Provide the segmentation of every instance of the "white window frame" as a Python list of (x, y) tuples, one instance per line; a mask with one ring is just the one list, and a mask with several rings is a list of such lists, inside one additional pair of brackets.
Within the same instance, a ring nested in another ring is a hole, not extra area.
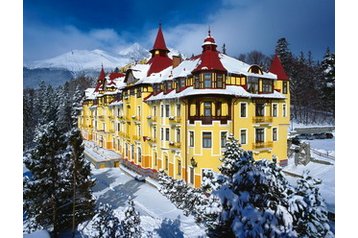
[[(188, 136), (189, 134), (189, 146), (190, 148), (194, 148), (195, 146), (195, 132), (193, 131), (189, 131)], [(191, 145), (190, 141), (191, 143), (191, 136), (190, 136), (192, 132), (193, 136), (192, 139), (193, 137), (193, 145)]]
[[(272, 112), (272, 117), (278, 117), (279, 115), (278, 104), (276, 103), (272, 103), (272, 110), (271, 114)], [(274, 116), (274, 105), (276, 105), (276, 116)]]
[[(242, 128), (244, 129), (240, 129), (240, 144), (243, 145), (247, 145), (248, 143), (248, 129), (246, 128)], [(246, 142), (244, 143), (242, 143), (241, 136), (242, 131), (245, 131)]]
[[(247, 118), (248, 116), (248, 103), (246, 102), (240, 102), (240, 111), (238, 112), (240, 112), (239, 116), (240, 114), (240, 118)], [(241, 116), (242, 104), (245, 104), (246, 105), (245, 110), (245, 116), (243, 117)]]
[(282, 113), (283, 111), (282, 115), (283, 117), (287, 117), (287, 108), (286, 103), (283, 103), (282, 106)]
[[(278, 131), (278, 127), (273, 127), (272, 130), (272, 141), (275, 142), (279, 140), (279, 136), (277, 135), (279, 135)], [(274, 129), (276, 129), (276, 140), (274, 140)]]

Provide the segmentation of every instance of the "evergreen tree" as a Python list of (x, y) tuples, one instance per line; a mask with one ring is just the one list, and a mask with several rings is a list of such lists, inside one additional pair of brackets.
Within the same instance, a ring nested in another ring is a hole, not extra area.
[(23, 100), (23, 150), (25, 151), (30, 148), (32, 147), (34, 135), (34, 130), (37, 123), (35, 118), (34, 117), (34, 101), (35, 91), (32, 89), (24, 89)]
[(68, 88), (68, 84), (67, 84), (63, 87), (59, 87), (57, 95), (58, 95), (59, 102), (58, 115), (57, 114), (58, 119), (58, 123), (60, 130), (64, 133), (68, 132), (71, 129), (72, 125), (72, 114), (71, 116), (72, 110), (72, 104)]
[(300, 237), (334, 237), (333, 233), (330, 230), (327, 209), (323, 199), (319, 191), (318, 185), (322, 182), (320, 180), (316, 180), (311, 177), (308, 172), (304, 172), (303, 178), (297, 180), (297, 188), (295, 192), (290, 196), (289, 201), (290, 205), (289, 209), (294, 218), (294, 225), (296, 230)]
[(325, 55), (321, 63), (322, 85), (322, 101), (324, 102), (323, 107), (334, 113), (335, 111), (335, 54), (330, 52), (329, 48), (327, 48)]
[(129, 196), (128, 204), (129, 206), (125, 208), (124, 214), (125, 212), (125, 217), (123, 221), (121, 222), (124, 234), (124, 237), (133, 238), (140, 238), (143, 232), (141, 227), (140, 226), (141, 221), (140, 218), (139, 214), (135, 209), (133, 200)]
[(101, 202), (95, 216), (93, 217), (92, 222), (93, 232), (92, 237), (95, 238), (101, 237), (102, 238), (115, 238), (124, 237), (122, 232), (120, 223), (119, 219), (115, 216), (111, 207), (109, 204), (102, 204)]
[(70, 162), (68, 165), (70, 172), (71, 189), (73, 193), (72, 196), (72, 209), (71, 213), (72, 221), (72, 229), (75, 233), (75, 227), (80, 223), (92, 217), (94, 212), (95, 204), (95, 200), (92, 196), (92, 188), (95, 184), (94, 180), (91, 179), (91, 172), (90, 163), (84, 157), (84, 148), (83, 141), (80, 130), (77, 126), (78, 110), (81, 100), (81, 94), (75, 93), (72, 100), (73, 103), (71, 109), (71, 117), (70, 121), (72, 125), (70, 130), (67, 134), (67, 149), (70, 155)]
[(62, 222), (63, 217), (62, 208), (68, 206), (68, 191), (65, 189), (68, 188), (68, 181), (65, 176), (67, 171), (66, 170), (65, 161), (68, 156), (65, 150), (66, 145), (62, 136), (57, 129), (55, 122), (52, 121), (38, 128), (36, 133), (35, 140), (36, 146), (24, 160), (24, 164), (32, 172), (32, 179), (24, 182), (24, 210), (30, 219), (34, 219), (37, 224), (47, 229), (52, 229), (56, 238), (59, 231), (64, 229)]

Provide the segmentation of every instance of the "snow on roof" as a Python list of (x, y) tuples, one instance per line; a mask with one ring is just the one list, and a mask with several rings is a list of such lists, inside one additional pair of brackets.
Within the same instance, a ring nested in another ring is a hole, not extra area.
[(85, 91), (85, 99), (88, 100), (94, 100), (96, 97), (98, 93), (99, 92), (95, 92), (95, 88), (87, 88)]
[(150, 65), (146, 64), (137, 64), (130, 67), (131, 71), (132, 69), (133, 76), (137, 79), (141, 79), (145, 77), (146, 77), (148, 69), (149, 69)]
[(125, 77), (121, 77), (117, 78), (115, 82), (116, 82), (116, 86), (119, 90), (120, 89), (126, 86), (126, 82), (125, 84), (124, 81)]
[(99, 161), (106, 161), (114, 159), (119, 159), (120, 157), (120, 155), (112, 151), (108, 150), (102, 148), (97, 146), (94, 142), (86, 141), (84, 141), (85, 147), (85, 152), (95, 160), (98, 162)]
[(153, 73), (149, 76), (147, 76), (141, 79), (134, 84), (140, 84), (149, 83), (147, 84), (159, 83), (166, 79), (168, 80), (174, 78), (170, 75), (172, 75), (172, 67), (167, 67), (167, 68), (157, 73)]
[(248, 71), (251, 66), (252, 65), (250, 65), (239, 60), (226, 55), (221, 53), (219, 53), (219, 57), (221, 62), (226, 69), (227, 69), (228, 73), (241, 74), (248, 76), (253, 76), (257, 77), (273, 79), (277, 79), (277, 77), (275, 74), (263, 72), (263, 75), (260, 74), (250, 73)]
[(184, 97), (194, 95), (205, 95), (209, 94), (226, 95), (230, 95), (238, 97), (255, 98), (266, 98), (285, 99), (286, 97), (282, 94), (276, 91), (273, 92), (275, 93), (265, 94), (253, 94), (246, 91), (243, 87), (239, 86), (226, 86), (226, 89), (193, 89), (193, 87), (189, 87), (178, 93), (174, 90), (167, 94), (165, 94), (162, 92), (156, 95), (150, 97), (145, 101), (151, 101), (171, 99)]
[(177, 67), (173, 69), (173, 78), (182, 77), (186, 77), (191, 74), (191, 73), (199, 63), (200, 59), (201, 58), (197, 58), (195, 59), (188, 59), (181, 62)]
[(109, 104), (109, 106), (112, 106), (123, 105), (123, 101), (121, 100), (119, 101), (115, 101)]

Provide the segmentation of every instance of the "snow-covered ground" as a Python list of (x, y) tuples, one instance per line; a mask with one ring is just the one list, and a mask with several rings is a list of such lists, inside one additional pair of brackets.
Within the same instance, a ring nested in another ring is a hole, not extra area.
[[(313, 162), (309, 162), (306, 166), (302, 165), (294, 165), (294, 158), (289, 158), (288, 165), (283, 170), (300, 175), (304, 172), (302, 171), (309, 170), (312, 177), (317, 178), (322, 180), (322, 184), (320, 186), (320, 191), (322, 195), (326, 202), (329, 211), (334, 212), (335, 210), (335, 159), (331, 159), (320, 156), (316, 154), (311, 152), (311, 157), (317, 160), (323, 160), (331, 164), (325, 164)], [(304, 140), (311, 144), (311, 148), (321, 152), (327, 154), (334, 156), (335, 154), (335, 138), (330, 139)], [(296, 184), (296, 178), (290, 176), (286, 176), (289, 181), (293, 184)]]
[[(181, 210), (177, 208), (153, 186), (146, 183), (136, 181), (130, 176), (122, 170), (118, 168), (96, 169), (92, 166), (93, 175), (97, 180), (94, 190), (94, 196), (96, 196), (98, 202), (107, 203), (111, 204), (114, 211), (120, 218), (124, 217), (123, 209), (127, 206), (127, 202), (129, 195), (133, 198), (135, 205), (141, 216), (141, 224), (145, 231), (153, 232), (153, 237), (204, 237), (205, 233), (204, 228), (198, 226), (195, 222), (192, 216), (186, 217)], [(79, 231), (84, 238), (91, 232), (91, 223), (84, 223), (79, 226)]]

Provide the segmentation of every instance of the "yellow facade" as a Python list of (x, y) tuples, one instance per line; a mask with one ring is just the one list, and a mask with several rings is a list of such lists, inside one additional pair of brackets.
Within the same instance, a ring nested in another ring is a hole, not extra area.
[[(190, 73), (185, 76), (175, 77), (169, 76), (158, 82), (163, 98), (148, 100), (158, 95), (152, 83), (138, 83), (140, 78), (136, 79), (130, 67), (126, 72), (125, 85), (121, 90), (105, 89), (101, 90), (93, 97), (88, 97), (83, 104), (82, 111), (78, 122), (84, 138), (94, 142), (98, 145), (107, 149), (116, 151), (125, 159), (144, 168), (150, 168), (156, 170), (163, 169), (169, 175), (176, 179), (182, 179), (196, 187), (200, 187), (203, 169), (210, 169), (219, 173), (220, 160), (225, 150), (225, 140), (230, 133), (241, 143), (243, 149), (252, 151), (255, 160), (271, 159), (274, 154), (282, 164), (287, 160), (287, 138), (290, 119), (290, 104), (289, 81), (278, 79), (265, 75), (259, 66), (253, 65), (247, 71), (247, 75), (228, 72), (224, 73), (218, 71)], [(175, 90), (178, 96), (181, 90), (175, 88), (182, 78), (186, 79), (184, 91), (188, 89), (198, 93), (165, 99), (165, 95)], [(210, 89), (204, 89), (206, 93), (200, 93), (205, 74), (212, 79)], [(229, 87), (245, 94), (226, 94)], [(165, 91), (165, 79), (173, 84), (171, 90)], [(253, 79), (248, 77), (255, 76), (255, 82), (254, 87), (249, 87), (249, 81)], [(174, 72), (176, 66), (170, 66)], [(166, 74), (159, 73), (162, 78)]]

